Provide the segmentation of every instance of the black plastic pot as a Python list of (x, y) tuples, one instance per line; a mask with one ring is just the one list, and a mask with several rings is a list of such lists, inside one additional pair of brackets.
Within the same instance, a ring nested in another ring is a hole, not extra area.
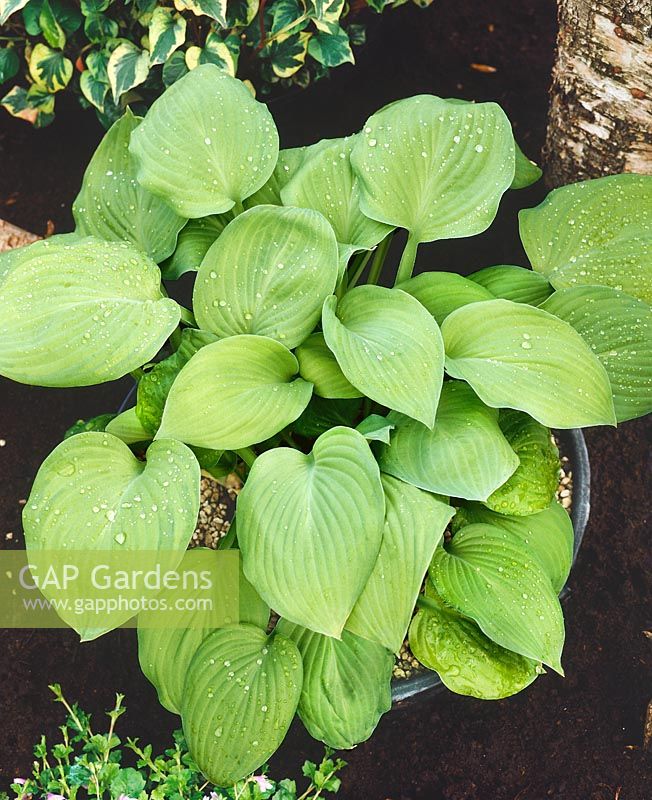
[[(573, 475), (573, 485), (571, 515), (574, 533), (573, 564), (577, 556), (588, 520), (590, 509), (590, 467), (586, 445), (581, 429), (555, 431), (555, 436), (562, 452), (568, 459)], [(406, 704), (427, 693), (441, 692), (446, 688), (435, 671), (427, 670), (407, 679), (394, 679), (392, 687), (392, 696), (394, 704)], [(560, 595), (562, 602), (570, 592), (567, 582)]]

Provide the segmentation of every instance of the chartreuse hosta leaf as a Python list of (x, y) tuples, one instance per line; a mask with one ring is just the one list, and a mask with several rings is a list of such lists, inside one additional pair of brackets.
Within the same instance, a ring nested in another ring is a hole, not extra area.
[(380, 551), (372, 573), (347, 622), (347, 630), (377, 643), (396, 653), (400, 650), (410, 623), (416, 600), (436, 547), (441, 541), (445, 528), (455, 512), (453, 508), (432, 495), (390, 476), (384, 475), (382, 480), (385, 497), (385, 523)]
[(158, 267), (146, 256), (127, 243), (102, 241), (89, 237), (81, 240), (69, 239), (38, 243), (34, 249), (27, 248), (6, 274), (0, 286), (0, 374), (20, 382), (45, 386), (78, 386), (100, 383), (118, 378), (152, 359), (180, 321), (180, 309), (176, 302), (162, 295)]
[(528, 187), (539, 180), (542, 175), (542, 171), (538, 165), (527, 157), (515, 141), (515, 174), (510, 188), (515, 190)]
[(389, 444), (390, 440), (391, 431), (394, 430), (394, 425), (389, 422), (387, 418), (376, 414), (372, 414), (365, 418), (355, 428), (364, 435), (366, 439), (373, 441), (380, 441)]
[(174, 250), (178, 233), (185, 224), (185, 220), (160, 198), (153, 195), (141, 186), (135, 179), (135, 166), (129, 152), (129, 143), (132, 132), (138, 127), (140, 120), (128, 109), (124, 116), (111, 127), (95, 152), (85, 172), (82, 188), (73, 205), (73, 213), (77, 232), (83, 235), (91, 235), (110, 241), (128, 241), (150, 256), (157, 263), (168, 257)]
[(608, 376), (603, 366), (579, 334), (567, 323), (541, 309), (501, 299), (463, 306), (447, 317), (442, 326), (446, 352), (446, 370), (452, 377), (465, 379), (488, 406), (521, 409), (548, 427), (567, 428), (616, 423)]
[(507, 529), (476, 522), (459, 530), (448, 544), (436, 550), (430, 570), (430, 576), (437, 591), (444, 601), (465, 616), (474, 620), (488, 637), (501, 646), (537, 661), (541, 661), (563, 675), (560, 658), (564, 640), (563, 617), (557, 596), (540, 561), (520, 537)]
[(334, 296), (325, 300), (322, 316), (323, 333), (327, 344), (334, 354), (342, 371), (351, 384), (375, 401), (419, 420), (429, 427), (433, 425), (443, 378), (443, 347), (439, 328), (433, 318), (417, 300), (401, 290), (368, 285), (355, 287), (338, 302)]
[(530, 685), (543, 670), (538, 662), (504, 648), (494, 642), (485, 635), (474, 621), (466, 618), (442, 602), (427, 581), (425, 605), (418, 610), (410, 626), (409, 641), (412, 652), (421, 664), (437, 672), (444, 685), (453, 692), (486, 700), (494, 700), (510, 696)]
[(512, 265), (498, 265), (484, 268), (469, 276), (470, 280), (483, 287), (494, 297), (506, 299), (516, 302), (539, 306), (552, 293), (553, 289), (544, 276), (532, 270)]
[(285, 736), (296, 711), (302, 687), (303, 673), (301, 654), (293, 641), (278, 634), (268, 636), (257, 627), (242, 624), (213, 631), (202, 643), (192, 659), (186, 675), (181, 711), (185, 738), (199, 768), (209, 781), (219, 786), (230, 785), (257, 769), (276, 751)]
[(432, 315), (440, 326), (451, 312), (464, 305), (475, 302), (494, 299), (494, 294), (466, 278), (455, 273), (445, 272), (427, 272), (409, 279), (397, 287), (416, 298)]
[(120, 439), (127, 444), (132, 444), (149, 441), (152, 437), (145, 429), (140, 421), (136, 412), (136, 408), (132, 407), (115, 416), (107, 425), (105, 430)]
[(421, 95), (396, 102), (379, 111), (368, 120), (354, 147), (351, 159), (353, 168), (360, 180), (362, 212), (373, 219), (409, 230), (413, 251), (419, 242), (469, 236), (485, 230), (493, 221), (502, 195), (512, 183), (515, 168), (513, 137), (510, 124), (502, 109), (494, 103), (454, 104), (430, 95)]
[(184, 329), (178, 349), (172, 355), (157, 363), (140, 378), (137, 388), (137, 394), (136, 413), (141, 424), (150, 436), (154, 436), (160, 425), (165, 404), (169, 391), (181, 369), (190, 359), (197, 352), (203, 347), (216, 341), (218, 337), (207, 331), (191, 329)]
[(494, 491), (486, 501), (488, 507), (503, 514), (522, 515), (531, 515), (548, 507), (554, 498), (558, 486), (560, 463), (558, 449), (552, 440), (550, 430), (522, 412), (506, 409), (502, 409), (499, 416), (499, 425), (511, 447), (517, 455), (520, 462), (516, 470), (503, 485)]
[(572, 564), (574, 536), (571, 517), (556, 499), (544, 510), (529, 516), (512, 516), (496, 513), (480, 503), (466, 503), (458, 509), (451, 525), (454, 531), (474, 523), (481, 523), (503, 528), (519, 538), (532, 554), (539, 559), (556, 593), (560, 593), (567, 580)]
[(326, 343), (322, 333), (318, 332), (310, 335), (297, 349), (295, 353), (299, 363), (299, 372), (304, 379), (313, 383), (315, 395), (325, 398), (353, 398), (362, 397), (362, 393), (347, 380), (337, 362), (335, 356)]
[(278, 135), (273, 121), (266, 107), (254, 100), (245, 85), (213, 64), (206, 64), (196, 68), (175, 83), (153, 104), (144, 120), (133, 134), (130, 149), (138, 165), (138, 181), (155, 194), (162, 197), (182, 216), (193, 218), (226, 212), (252, 194), (263, 185), (271, 174), (278, 156)]
[(422, 424), (397, 413), (390, 413), (387, 420), (395, 426), (390, 438), (390, 444), (380, 450), (379, 461), (382, 471), (428, 491), (469, 499), (484, 500), (513, 474), (520, 462), (499, 427), (497, 411), (483, 404), (467, 384), (456, 381), (446, 381), (443, 387), (434, 427), (430, 430)]
[[(146, 572), (162, 561), (169, 570), (179, 564), (194, 531), (199, 508), (200, 468), (192, 452), (180, 442), (172, 440), (155, 441), (148, 449), (145, 462), (138, 460), (121, 440), (107, 433), (89, 432), (70, 437), (61, 443), (44, 461), (37, 475), (23, 514), (26, 544), (33, 564), (51, 560), (53, 551), (65, 553), (86, 553), (90, 565), (108, 551), (125, 558), (138, 553), (138, 566)], [(59, 612), (63, 619), (80, 634), (83, 640), (92, 639), (118, 626), (134, 615), (132, 611), (118, 608), (101, 616), (79, 617), (73, 612)], [(54, 599), (52, 586), (42, 589), (49, 599)], [(147, 594), (149, 589), (140, 587), (139, 594)]]
[[(239, 622), (253, 625), (264, 631), (268, 623), (270, 610), (244, 576), (240, 567), (233, 569), (239, 558), (237, 551), (217, 554), (204, 548), (197, 548), (187, 551), (182, 567), (198, 574), (204, 571), (211, 576), (214, 591), (210, 599), (212, 604), (211, 608), (198, 608), (179, 611), (176, 628), (163, 628), (156, 621), (156, 611), (140, 613), (138, 620), (138, 653), (140, 666), (145, 676), (156, 687), (160, 703), (172, 713), (181, 714), (184, 683), (188, 667), (196, 651), (207, 636), (215, 629)], [(186, 598), (189, 592), (180, 586), (162, 591), (158, 599), (171, 605)], [(230, 615), (234, 606), (239, 609), (239, 615), (233, 619)]]
[(213, 215), (199, 219), (189, 220), (179, 233), (175, 250), (171, 256), (161, 267), (163, 277), (168, 280), (175, 280), (187, 272), (199, 270), (202, 261), (208, 250), (221, 234), (230, 220), (230, 215)]
[(157, 438), (176, 438), (199, 447), (235, 450), (263, 441), (281, 430), (297, 418), (309, 403), (313, 385), (296, 376), (298, 364), (294, 355), (281, 344), (263, 336), (241, 335), (227, 338), (205, 346), (194, 355), (180, 371), (169, 392)]
[(554, 288), (559, 289), (580, 285), (606, 285), (652, 304), (652, 176), (624, 174), (571, 184), (553, 191), (537, 208), (521, 210), (519, 217), (521, 239), (533, 268), (547, 277)]
[(649, 305), (634, 297), (609, 287), (580, 286), (556, 291), (541, 307), (572, 325), (581, 335), (606, 369), (611, 385), (617, 420), (621, 422), (652, 412), (652, 311)]
[(306, 154), (313, 151), (314, 146), (281, 149), (278, 154), (278, 159), (272, 173), (262, 187), (244, 201), (244, 208), (250, 208), (256, 205), (283, 205), (281, 198), (281, 191), (300, 167)]
[(313, 156), (305, 159), (302, 165), (281, 191), (282, 202), (286, 205), (315, 209), (323, 214), (333, 227), (339, 247), (342, 269), (354, 251), (372, 249), (391, 231), (391, 227), (371, 219), (363, 214), (360, 208), (360, 188), (351, 166), (350, 155), (356, 137), (326, 141)]
[(343, 628), (374, 567), (381, 544), (385, 503), (378, 467), (367, 442), (361, 434), (350, 428), (335, 427), (319, 437), (309, 455), (285, 447), (264, 452), (255, 461), (237, 504), (238, 539), (243, 555), (245, 573), (269, 605), (283, 617), (329, 636), (340, 637)]
[(198, 273), (193, 296), (193, 306), (199, 326), (224, 338), (236, 334), (256, 334), (276, 339), (291, 349), (300, 344), (311, 332), (319, 320), (324, 301), (335, 289), (338, 273), (337, 243), (331, 227), (321, 214), (310, 209), (284, 208), (269, 205), (253, 207), (231, 222), (205, 256)]
[(391, 681), (394, 659), (392, 653), (381, 645), (364, 639), (344, 630), (341, 640), (324, 636), (281, 618), (277, 627), (279, 633), (295, 642), (302, 656), (304, 669), (303, 684), (298, 709), (299, 715), (311, 736), (336, 749), (348, 749), (365, 740), (372, 734), (381, 716), (391, 708)]

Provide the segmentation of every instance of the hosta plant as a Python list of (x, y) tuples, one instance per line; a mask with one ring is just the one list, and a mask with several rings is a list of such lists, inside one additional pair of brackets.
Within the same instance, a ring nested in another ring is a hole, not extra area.
[[(234, 531), (221, 546), (239, 549), (243, 571), (240, 622), (213, 629), (198, 618), (190, 631), (139, 629), (139, 662), (167, 708), (181, 716), (190, 751), (209, 779), (223, 785), (256, 769), (279, 746), (296, 712), (312, 735), (334, 748), (349, 748), (367, 738), (391, 703), (392, 664), (407, 635), (414, 655), (453, 691), (491, 700), (521, 691), (548, 668), (562, 674), (563, 620), (558, 596), (571, 566), (572, 530), (567, 512), (554, 500), (560, 461), (550, 430), (612, 424), (643, 415), (652, 409), (652, 178), (626, 174), (562, 188), (520, 216), (521, 239), (532, 266), (489, 265), (467, 278), (448, 271), (413, 272), (419, 243), (478, 234), (492, 223), (503, 193), (534, 181), (540, 173), (521, 155), (504, 112), (494, 103), (472, 104), (423, 95), (393, 103), (374, 114), (356, 135), (283, 151), (271, 115), (239, 81), (206, 64), (176, 82), (141, 120), (128, 111), (108, 132), (89, 165), (74, 210), (76, 231), (3, 255), (0, 268), (0, 373), (17, 381), (45, 386), (89, 385), (133, 374), (139, 383), (133, 408), (77, 427), (42, 464), (24, 512), (24, 528), (29, 553), (65, 548), (128, 553), (157, 550), (180, 561), (196, 524), (201, 469), (217, 476), (237, 465), (245, 481), (237, 502)], [(191, 311), (169, 297), (182, 274), (195, 274)], [(398, 228), (407, 232), (401, 260), (384, 260)], [(120, 621), (107, 617), (105, 631)]]
[[(53, 120), (58, 92), (74, 91), (83, 106), (94, 109), (106, 128), (130, 105), (143, 110), (167, 87), (200, 64), (212, 63), (231, 74), (250, 80), (258, 91), (265, 95), (290, 86), (305, 87), (341, 64), (355, 62), (352, 47), (365, 42), (365, 8), (379, 13), (387, 6), (399, 5), (407, 0), (357, 0), (350, 5), (341, 0), (143, 0), (126, 2), (107, 0), (0, 0), (0, 102), (9, 113), (43, 128)], [(418, 6), (427, 6), (432, 0), (415, 0)]]

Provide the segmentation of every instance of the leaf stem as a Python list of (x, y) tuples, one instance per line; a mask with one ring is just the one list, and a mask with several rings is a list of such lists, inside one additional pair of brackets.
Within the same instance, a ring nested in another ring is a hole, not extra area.
[(416, 605), (426, 610), (437, 613), (441, 613), (441, 608), (436, 602), (429, 598), (421, 594), (417, 597)]
[(369, 284), (376, 285), (381, 275), (383, 266), (393, 237), (393, 232), (390, 232), (380, 243), (377, 247), (375, 252), (373, 261), (370, 270), (367, 282)]
[(351, 274), (348, 279), (346, 287), (347, 291), (355, 286), (367, 265), (370, 259), (373, 254), (373, 250), (369, 250), (358, 254), (351, 265)]
[(193, 313), (188, 309), (180, 305), (181, 319), (182, 323), (190, 327), (197, 327), (196, 319)]
[(417, 250), (419, 242), (414, 234), (414, 232), (410, 231), (405, 245), (397, 272), (394, 287), (409, 279), (412, 275), (416, 259)]
[(252, 447), (247, 447), (235, 451), (236, 453), (249, 468), (251, 468), (257, 457), (255, 452)]

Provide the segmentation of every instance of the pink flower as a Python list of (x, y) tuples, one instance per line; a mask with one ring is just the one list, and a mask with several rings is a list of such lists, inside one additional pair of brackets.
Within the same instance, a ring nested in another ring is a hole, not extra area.
[(272, 782), (268, 780), (266, 776), (261, 775), (259, 776), (252, 776), (252, 780), (257, 784), (260, 791), (265, 792), (271, 790), (273, 786)]
[(16, 777), (13, 779), (13, 783), (16, 784), (23, 785), (26, 783), (26, 779), (18, 777)]
[(46, 800), (65, 800), (65, 799), (62, 795), (51, 793), (47, 793), (46, 798)]

